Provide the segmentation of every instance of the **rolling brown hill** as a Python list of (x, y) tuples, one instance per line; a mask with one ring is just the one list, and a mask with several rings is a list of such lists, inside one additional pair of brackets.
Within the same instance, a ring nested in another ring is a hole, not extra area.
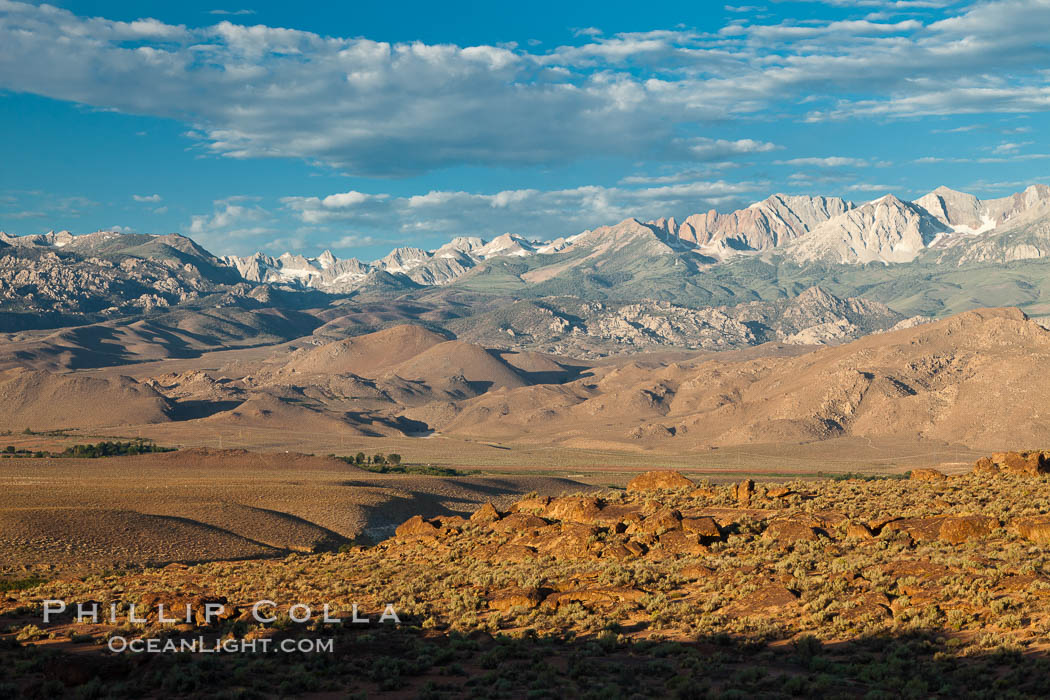
[(383, 434), (361, 426), (359, 421), (346, 418), (335, 412), (306, 406), (283, 398), (259, 392), (237, 406), (228, 410), (219, 412), (199, 420), (200, 426), (245, 427), (298, 431), (313, 433), (334, 432), (357, 436), (373, 436)]
[(44, 371), (16, 368), (0, 372), (0, 430), (49, 430), (70, 427), (88, 428), (165, 422), (170, 420), (173, 410), (172, 403), (151, 387), (124, 376), (99, 377), (70, 374), (59, 375)]
[(451, 379), (460, 377), (473, 388), (480, 392), (493, 388), (520, 388), (528, 384), (517, 371), (493, 353), (480, 346), (460, 341), (448, 341), (433, 347), (390, 369), (390, 373), (406, 379), (421, 380), (434, 387), (442, 387)]
[(445, 337), (419, 326), (409, 325), (399, 325), (391, 328), (295, 352), (284, 366), (285, 371), (303, 373), (350, 374), (366, 377), (375, 377), (394, 366), (411, 359), (431, 348), (446, 341)]
[(1019, 444), (1044, 444), (1050, 436), (1050, 428), (1040, 406), (1050, 389), (1050, 333), (1015, 309), (987, 309), (968, 312), (916, 328), (869, 336), (846, 345), (820, 349), (795, 357), (770, 357), (734, 362), (708, 356), (690, 361), (653, 366), (635, 362), (612, 368), (595, 368), (588, 376), (560, 386), (534, 386), (489, 394), (456, 404), (453, 417), (446, 406), (429, 417), (425, 408), (410, 414), (446, 434), (532, 442), (552, 441), (567, 445), (593, 444), (594, 440), (692, 450), (712, 446), (760, 443), (817, 441), (841, 437), (883, 438), (913, 441), (934, 440), (994, 449)]
[(724, 446), (826, 444), (839, 438), (899, 445), (933, 443), (997, 450), (1045, 443), (1050, 435), (1040, 406), (1050, 387), (1050, 333), (1016, 309), (985, 309), (965, 313), (936, 322), (870, 336), (847, 344), (810, 350), (795, 346), (789, 353), (769, 345), (747, 352), (633, 356), (590, 365), (545, 355), (492, 350), (443, 337), (418, 326), (403, 326), (253, 362), (200, 371), (164, 374), (142, 385), (113, 373), (52, 374), (16, 369), (0, 374), (0, 397), (5, 404), (0, 430), (123, 427), (181, 444), (198, 444), (230, 427), (229, 439), (245, 440), (270, 433), (316, 440), (335, 435), (361, 440), (412, 437), (436, 433), (455, 440), (496, 441), (512, 445), (690, 454)]

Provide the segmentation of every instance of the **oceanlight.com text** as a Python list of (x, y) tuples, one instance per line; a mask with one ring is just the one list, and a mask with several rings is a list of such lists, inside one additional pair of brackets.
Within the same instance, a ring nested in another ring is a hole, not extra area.
[(328, 638), (312, 639), (308, 638), (275, 640), (271, 639), (225, 639), (210, 641), (201, 638), (191, 639), (127, 638), (120, 636), (114, 636), (109, 639), (107, 644), (110, 651), (114, 653), (288, 653), (332, 653), (334, 649), (334, 639)]

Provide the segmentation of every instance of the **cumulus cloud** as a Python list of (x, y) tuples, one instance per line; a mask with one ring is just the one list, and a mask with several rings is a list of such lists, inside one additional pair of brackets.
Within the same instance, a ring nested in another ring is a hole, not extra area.
[[(295, 157), (364, 175), (402, 175), (462, 164), (512, 166), (561, 163), (598, 156), (675, 160), (723, 159), (763, 152), (761, 141), (720, 139), (716, 129), (730, 121), (794, 111), (803, 97), (810, 103), (808, 120), (868, 118), (893, 119), (922, 115), (1050, 110), (1050, 75), (1040, 68), (1049, 62), (1050, 0), (1004, 0), (974, 4), (938, 21), (863, 19), (763, 23), (739, 18), (714, 35), (679, 29), (605, 35), (584, 29), (573, 44), (544, 51), (508, 46), (390, 43), (224, 21), (209, 27), (186, 27), (148, 18), (127, 22), (80, 16), (61, 8), (0, 0), (0, 87), (125, 112), (177, 119), (189, 124), (203, 152), (231, 158)], [(897, 11), (951, 6), (938, 0), (824, 2)]]
[(147, 195), (143, 195), (133, 194), (132, 198), (135, 202), (146, 203), (156, 203), (162, 201), (161, 195), (157, 194)]
[(745, 154), (763, 153), (776, 150), (782, 147), (772, 143), (758, 141), (751, 139), (744, 139), (732, 141), (723, 139), (711, 139), (702, 137), (683, 142), (676, 142), (684, 148), (695, 160), (710, 161)]
[(858, 183), (849, 186), (845, 189), (849, 191), (866, 192), (884, 192), (888, 193), (900, 190), (899, 186), (880, 184)]
[(234, 196), (213, 201), (213, 212), (206, 214), (193, 215), (186, 229), (189, 235), (205, 246), (218, 251), (226, 251), (234, 248), (230, 244), (231, 239), (240, 239), (247, 242), (274, 234), (272, 223), (274, 216), (257, 203), (258, 198), (247, 196)]
[(573, 234), (585, 229), (617, 222), (626, 218), (656, 218), (672, 214), (685, 215), (714, 208), (728, 208), (746, 205), (768, 183), (734, 183), (718, 180), (685, 182), (642, 188), (588, 186), (558, 190), (518, 189), (489, 194), (461, 191), (433, 191), (413, 196), (395, 196), (352, 191), (320, 197), (288, 196), (281, 201), (302, 223), (310, 225), (346, 224), (358, 230), (372, 230), (399, 234), (399, 238), (430, 235), (474, 235), (490, 237), (509, 230), (533, 237), (553, 237)]
[(996, 154), (1010, 154), (1010, 155), (1018, 153), (1023, 146), (1032, 145), (1032, 141), (1019, 142), (1021, 143), (1009, 142), (1005, 142), (998, 145), (992, 149), (992, 152)]
[(870, 164), (863, 159), (848, 157), (832, 156), (834, 157), (804, 157), (775, 161), (775, 164), (781, 165), (802, 166), (810, 166), (831, 168), (852, 167), (866, 167)]

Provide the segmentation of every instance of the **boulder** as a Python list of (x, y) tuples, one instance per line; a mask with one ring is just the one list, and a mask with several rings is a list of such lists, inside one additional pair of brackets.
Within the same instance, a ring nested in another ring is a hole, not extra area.
[(452, 531), (461, 529), (468, 521), (460, 515), (452, 515), (450, 516), (438, 516), (432, 521), (439, 525), (444, 531)]
[(948, 476), (935, 469), (929, 468), (911, 469), (910, 480), (919, 481), (934, 481), (939, 482), (948, 480)]
[(597, 497), (563, 497), (552, 500), (540, 514), (547, 519), (579, 523), (594, 523), (602, 510), (602, 502)]
[(1021, 452), (1010, 452), (996, 453), (991, 456), (979, 459), (975, 464), (973, 469), (974, 473), (985, 475), (992, 475), (1001, 473), (1017, 475), (1034, 476), (1050, 472), (1050, 452), (1044, 451), (1025, 451)]
[(634, 540), (629, 540), (622, 546), (634, 556), (644, 556), (647, 551), (647, 547), (642, 543)]
[(421, 537), (427, 536), (436, 537), (440, 531), (438, 526), (426, 520), (421, 515), (416, 515), (406, 521), (396, 528), (395, 535), (400, 538)]
[(991, 476), (997, 474), (999, 470), (998, 466), (994, 463), (990, 457), (982, 457), (976, 461), (972, 470), (974, 474), (985, 476)]
[(573, 603), (577, 603), (587, 607), (609, 607), (619, 603), (636, 602), (642, 599), (646, 594), (642, 591), (631, 588), (596, 588), (594, 589), (581, 589), (550, 594), (543, 602), (543, 606), (549, 608), (556, 608)]
[(1022, 537), (1038, 544), (1045, 544), (1050, 543), (1050, 515), (1039, 515), (1030, 517), (1022, 518), (1012, 523), (1011, 528), (1013, 530)]
[(501, 516), (491, 502), (487, 502), (470, 516), (470, 521), (474, 523), (481, 524), (492, 523), (500, 520)]
[(746, 479), (732, 487), (732, 495), (738, 502), (742, 506), (746, 506), (750, 505), (751, 500), (755, 492), (754, 480), (750, 479)]
[(794, 493), (789, 487), (771, 487), (766, 489), (766, 497), (772, 499), (777, 499), (784, 498)]
[(959, 544), (971, 539), (987, 535), (1000, 526), (999, 520), (989, 516), (973, 515), (944, 518), (939, 530), (939, 539), (950, 544)]
[(679, 511), (668, 508), (663, 508), (647, 516), (639, 522), (632, 523), (626, 530), (627, 535), (636, 533), (658, 535), (670, 530), (681, 529), (682, 525), (682, 517)]
[(201, 627), (221, 623), (236, 618), (239, 613), (238, 608), (229, 604), (227, 598), (223, 596), (202, 596), (193, 601), (194, 622)]
[(627, 486), (627, 492), (661, 490), (672, 490), (684, 488), (692, 488), (696, 485), (677, 471), (649, 471), (631, 480)]
[(885, 620), (892, 617), (891, 602), (885, 594), (878, 592), (869, 592), (856, 597), (847, 602), (848, 607), (839, 612), (838, 617), (845, 620), (857, 621), (864, 620)]
[(722, 532), (714, 518), (707, 516), (696, 518), (683, 518), (681, 522), (681, 526), (683, 530), (697, 535), (703, 540), (713, 541), (722, 539)]
[(687, 532), (680, 530), (670, 530), (660, 535), (658, 539), (661, 549), (668, 553), (678, 555), (699, 555), (708, 552), (708, 548), (701, 544), (699, 537), (695, 534)]
[(622, 532), (628, 524), (640, 522), (643, 518), (642, 508), (636, 505), (610, 504), (604, 506), (595, 517), (593, 522), (598, 525), (610, 528), (617, 532)]
[(493, 525), (493, 529), (498, 532), (509, 533), (520, 533), (534, 531), (547, 526), (549, 522), (537, 516), (520, 512), (516, 512), (508, 515), (497, 522)]
[(598, 527), (577, 523), (563, 523), (560, 532), (546, 532), (557, 528), (548, 528), (531, 542), (539, 551), (548, 553), (559, 559), (566, 559), (581, 558), (591, 556), (592, 543), (596, 542), (593, 538), (599, 533)]
[(534, 609), (542, 602), (543, 597), (538, 589), (532, 588), (509, 588), (495, 593), (489, 598), (488, 603), (489, 608), (503, 612), (509, 611), (515, 608)]
[(787, 547), (799, 541), (816, 541), (821, 533), (811, 522), (798, 519), (784, 519), (772, 521), (763, 533), (764, 538), (775, 542), (782, 547)]
[(980, 515), (965, 515), (963, 516), (939, 516), (896, 519), (885, 524), (881, 529), (881, 533), (900, 531), (906, 532), (912, 539), (919, 541), (938, 540), (952, 544), (959, 544), (975, 537), (987, 535), (999, 526), (999, 521), (992, 517)]
[(620, 560), (626, 559), (636, 555), (623, 544), (617, 543), (613, 543), (605, 546), (601, 551), (601, 556), (605, 558), (610, 558)]

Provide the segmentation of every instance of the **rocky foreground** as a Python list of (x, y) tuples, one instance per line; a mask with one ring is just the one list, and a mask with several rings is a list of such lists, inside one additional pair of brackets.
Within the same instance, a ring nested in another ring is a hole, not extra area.
[[(487, 504), (470, 517), (412, 518), (398, 527), (396, 536), (373, 547), (351, 547), (338, 554), (292, 556), (282, 560), (213, 563), (45, 582), (7, 593), (0, 612), (8, 628), (6, 656), (18, 660), (19, 672), (5, 682), (23, 692), (149, 693), (170, 683), (171, 694), (237, 693), (253, 696), (345, 689), (369, 696), (386, 691), (433, 697), (700, 696), (745, 692), (759, 696), (922, 697), (938, 696), (1037, 697), (1050, 692), (1045, 640), (1050, 627), (1050, 498), (1050, 452), (1002, 453), (979, 461), (970, 473), (951, 477), (934, 470), (915, 470), (910, 478), (708, 486), (673, 472), (651, 472), (632, 480), (626, 491), (523, 498), (504, 513)], [(296, 655), (111, 654), (104, 640), (115, 635), (129, 638), (235, 640), (334, 639), (334, 652)], [(42, 625), (41, 610), (46, 599), (139, 604), (145, 622), (76, 623), (69, 611)], [(279, 620), (261, 624), (252, 617), (252, 603), (274, 600)], [(156, 606), (190, 611), (190, 620), (161, 624)], [(297, 602), (315, 612), (303, 625), (289, 619)], [(400, 622), (378, 621), (391, 605)], [(319, 619), (325, 604), (340, 624)], [(223, 608), (207, 620), (206, 603)]]

